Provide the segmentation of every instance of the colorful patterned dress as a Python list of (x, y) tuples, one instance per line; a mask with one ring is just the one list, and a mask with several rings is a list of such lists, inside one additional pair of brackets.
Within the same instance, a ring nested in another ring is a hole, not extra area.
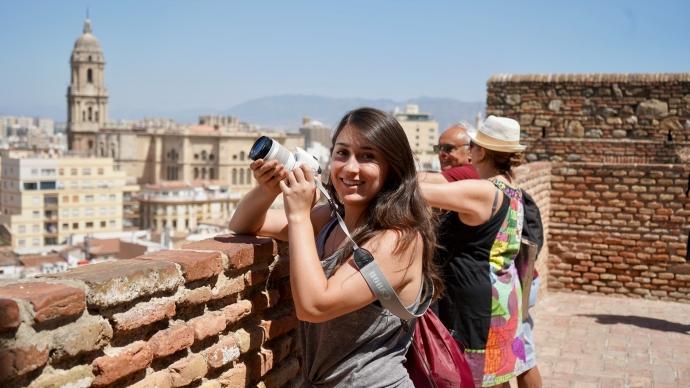
[(439, 317), (456, 339), (465, 349), (465, 355), (472, 371), (476, 386), (491, 386), (503, 383), (527, 370), (524, 343), (522, 335), (521, 300), (521, 288), (513, 259), (519, 250), (523, 219), (522, 192), (499, 180), (492, 181), (504, 196), (501, 206), (487, 222), (478, 226), (469, 226), (462, 223), (454, 211), (442, 215), (439, 233), (439, 248), (436, 259), (440, 266), (447, 289), (438, 304)]

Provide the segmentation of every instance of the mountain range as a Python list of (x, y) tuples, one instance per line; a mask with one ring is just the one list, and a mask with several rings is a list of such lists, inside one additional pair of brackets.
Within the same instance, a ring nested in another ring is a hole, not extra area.
[(485, 106), (484, 102), (464, 102), (449, 98), (424, 97), (416, 98), (405, 101), (397, 101), (390, 99), (336, 98), (305, 95), (279, 95), (254, 99), (236, 105), (221, 113), (238, 117), (242, 121), (267, 127), (286, 130), (294, 130), (301, 125), (302, 118), (306, 116), (322, 122), (328, 126), (335, 127), (344, 113), (352, 109), (363, 106), (368, 106), (388, 111), (392, 111), (397, 107), (403, 111), (405, 104), (418, 104), (420, 112), (429, 113), (438, 121), (440, 131), (459, 121), (464, 121), (474, 125), (478, 113), (484, 114)]

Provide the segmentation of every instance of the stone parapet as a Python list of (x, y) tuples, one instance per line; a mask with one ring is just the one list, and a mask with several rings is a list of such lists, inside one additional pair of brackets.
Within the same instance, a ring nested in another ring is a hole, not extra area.
[(300, 354), (295, 345), (295, 330), (297, 323), (290, 294), (288, 261), (279, 259), (277, 244), (272, 239), (230, 235), (190, 244), (180, 250), (152, 253), (132, 259), (101, 263), (76, 268), (65, 273), (0, 284), (0, 387), (34, 387), (55, 386), (96, 387), (132, 385), (142, 387), (215, 386), (285, 386), (298, 375)]
[(519, 121), (523, 130), (523, 141), (529, 146), (527, 156), (529, 160), (582, 161), (617, 163), (690, 163), (690, 73), (673, 74), (565, 74), (543, 75), (495, 75), (487, 82), (487, 114), (511, 117)]

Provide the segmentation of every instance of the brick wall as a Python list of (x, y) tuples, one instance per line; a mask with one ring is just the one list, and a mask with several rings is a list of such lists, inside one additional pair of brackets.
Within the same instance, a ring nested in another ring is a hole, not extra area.
[(299, 365), (294, 339), (296, 322), (291, 301), (288, 261), (272, 240), (246, 237), (220, 237), (187, 245), (184, 250), (159, 252), (135, 258), (80, 267), (62, 274), (0, 285), (0, 387), (21, 386), (39, 387), (52, 386), (95, 387), (132, 385), (136, 387), (175, 387), (188, 385), (205, 387), (236, 386), (286, 386), (298, 375)]
[(676, 74), (620, 74), (498, 75), (488, 80), (487, 113), (511, 117), (520, 121), (528, 160), (553, 161), (550, 199), (548, 261), (549, 288), (583, 292), (602, 293), (690, 302), (690, 277), (668, 271), (669, 266), (683, 261), (690, 224), (690, 200), (684, 196), (690, 170), (690, 73)]
[(610, 294), (616, 293), (630, 296), (690, 302), (690, 275), (675, 274), (667, 270), (671, 264), (683, 262), (690, 223), (690, 201), (685, 198), (684, 189), (690, 167), (674, 165), (610, 165), (598, 163), (572, 163), (553, 166), (550, 225), (550, 288)]
[(488, 81), (487, 104), (487, 113), (515, 118), (520, 122), (528, 148), (528, 160), (591, 161), (635, 163), (674, 163), (690, 161), (689, 149), (690, 141), (690, 73), (676, 74), (637, 74), (545, 75), (495, 75)]
[(516, 179), (515, 180), (516, 184), (532, 196), (539, 208), (542, 218), (544, 229), (544, 245), (538, 256), (535, 266), (542, 280), (540, 288), (540, 293), (546, 289), (549, 279), (549, 270), (548, 266), (549, 250), (549, 239), (551, 203), (550, 188), (551, 190), (551, 163), (547, 162), (534, 162), (518, 167), (515, 172)]

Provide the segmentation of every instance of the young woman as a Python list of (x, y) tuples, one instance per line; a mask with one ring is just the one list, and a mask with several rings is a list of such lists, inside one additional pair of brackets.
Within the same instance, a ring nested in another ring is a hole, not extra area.
[[(411, 340), (412, 326), (381, 307), (364, 279), (352, 262), (353, 248), (327, 204), (314, 207), (316, 195), (315, 179), (310, 170), (304, 167), (288, 172), (274, 161), (257, 160), (250, 165), (259, 184), (242, 199), (230, 223), (230, 228), (236, 232), (257, 234), (289, 241), (291, 286), (296, 313), (300, 321), (300, 338), (303, 351), (303, 377), (307, 386), (330, 387), (413, 387), (403, 364), (405, 355)], [(435, 282), (436, 289), (440, 291), (440, 282), (433, 269), (433, 253), (435, 245), (434, 227), (430, 212), (423, 200), (417, 183), (413, 156), (405, 134), (396, 119), (376, 109), (362, 108), (346, 113), (334, 133), (328, 190), (337, 203), (345, 223), (357, 244), (371, 252), (377, 264), (405, 306), (418, 306), (425, 277)], [(268, 209), (279, 193), (283, 193), (284, 211)]]
[(439, 249), (436, 260), (440, 267), (446, 290), (438, 305), (440, 319), (463, 346), (477, 387), (499, 386), (528, 369), (522, 332), (521, 303), (521, 287), (513, 261), (520, 247), (523, 218), (521, 191), (513, 185), (511, 170), (518, 162), (525, 147), (520, 144), (520, 125), (513, 119), (489, 116), (479, 130), (469, 132), (471, 160), (481, 179), (438, 184), (432, 183), (420, 183), (424, 197), (431, 206), (448, 210), (441, 218), (439, 229)]

